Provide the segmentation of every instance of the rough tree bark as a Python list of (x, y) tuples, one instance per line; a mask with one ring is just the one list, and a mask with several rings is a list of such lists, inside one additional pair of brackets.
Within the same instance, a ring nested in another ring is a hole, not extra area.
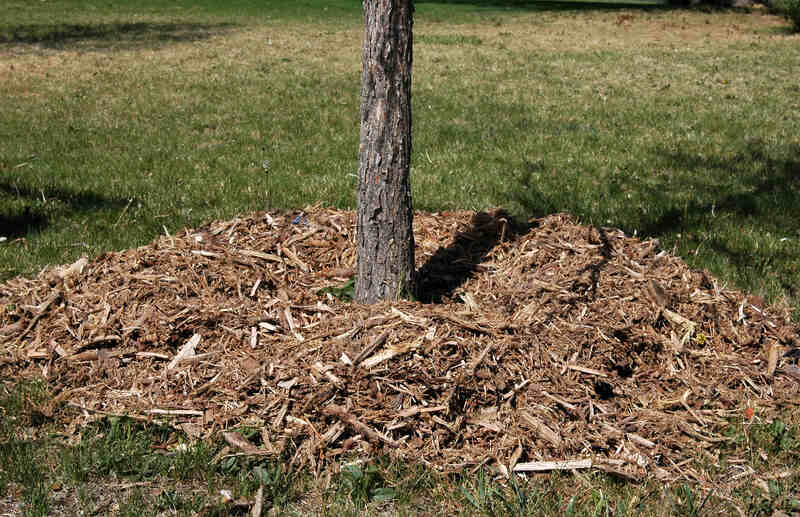
[(361, 99), (361, 116), (357, 208), (357, 267), (355, 289), (355, 299), (362, 303), (397, 299), (413, 292), (414, 242), (412, 228), (412, 207), (409, 176), (411, 149), (411, 85), (413, 0), (364, 0), (365, 32), (363, 59)]

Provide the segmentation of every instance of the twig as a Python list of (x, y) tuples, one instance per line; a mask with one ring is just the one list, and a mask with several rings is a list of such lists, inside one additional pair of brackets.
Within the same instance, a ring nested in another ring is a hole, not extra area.
[(448, 321), (461, 327), (474, 332), (493, 336), (497, 334), (493, 330), (485, 328), (477, 324), (471, 323), (456, 317), (443, 311), (436, 311), (434, 314), (438, 317), (446, 321)]
[(52, 304), (56, 301), (61, 298), (62, 294), (61, 292), (57, 292), (45, 301), (38, 313), (31, 322), (28, 326), (17, 338), (17, 342), (20, 342), (36, 325), (46, 314)]
[(560, 436), (540, 420), (527, 412), (528, 411), (520, 410), (520, 415), (533, 429), (536, 432), (552, 444), (554, 447), (559, 448), (562, 441)]
[(264, 488), (262, 483), (257, 492), (253, 506), (251, 512), (251, 517), (261, 517), (263, 508), (263, 504)]
[(385, 331), (374, 339), (371, 343), (362, 349), (358, 354), (352, 361), (353, 366), (357, 366), (367, 357), (371, 354), (378, 348), (384, 344), (388, 338), (389, 332)]
[(323, 414), (330, 416), (336, 417), (359, 433), (363, 434), (372, 441), (381, 442), (396, 448), (401, 446), (401, 444), (381, 433), (376, 431), (360, 421), (346, 411), (343, 407), (332, 405), (322, 409)]
[(578, 410), (577, 406), (567, 402), (564, 400), (550, 394), (545, 391), (542, 391), (542, 394), (546, 397), (556, 402), (565, 408), (574, 411)]
[(196, 410), (177, 410), (159, 409), (157, 408), (148, 410), (148, 413), (156, 415), (173, 416), (203, 416), (205, 412)]
[(179, 351), (168, 365), (167, 368), (168, 371), (173, 369), (182, 361), (194, 355), (195, 355), (195, 349), (201, 339), (201, 335), (196, 333), (183, 345)]
[(65, 405), (72, 407), (83, 410), (89, 412), (96, 413), (105, 416), (115, 417), (122, 418), (128, 418), (139, 421), (146, 422), (150, 423), (152, 421), (150, 418), (137, 415), (110, 412), (98, 409), (91, 408), (69, 401)]
[(608, 377), (608, 375), (601, 371), (580, 366), (572, 364), (568, 364), (565, 366), (569, 369), (580, 372), (601, 377)]
[(584, 469), (593, 467), (593, 463), (591, 459), (583, 459), (579, 460), (547, 461), (528, 462), (516, 464), (513, 469), (514, 472), (538, 472), (556, 470)]

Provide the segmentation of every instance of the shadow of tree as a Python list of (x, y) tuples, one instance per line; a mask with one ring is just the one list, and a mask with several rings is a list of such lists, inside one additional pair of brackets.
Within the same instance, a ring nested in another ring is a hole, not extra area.
[(0, 236), (13, 239), (25, 236), (29, 233), (38, 231), (47, 226), (47, 218), (41, 213), (32, 211), (30, 206), (24, 206), (21, 211), (12, 212), (8, 214), (0, 213)]
[(57, 187), (34, 188), (5, 180), (0, 178), (0, 203), (6, 198), (15, 200), (14, 208), (9, 208), (10, 203), (4, 203), (5, 207), (0, 209), (0, 235), (12, 239), (25, 236), (33, 232), (40, 231), (48, 226), (49, 218), (59, 214), (58, 208), (48, 215), (47, 206), (40, 206), (50, 200), (51, 205), (64, 205), (63, 210), (72, 213), (85, 213), (105, 209), (123, 209), (129, 201), (121, 198), (112, 198), (99, 195), (92, 192), (77, 192)]
[[(631, 175), (620, 178), (597, 177), (597, 188), (600, 192), (590, 197), (579, 195), (580, 186), (570, 184), (570, 180), (543, 181), (542, 177), (549, 174), (548, 166), (542, 162), (525, 161), (516, 167), (520, 171), (514, 181), (507, 185), (505, 195), (514, 204), (521, 207), (525, 216), (538, 217), (561, 211), (567, 211), (583, 218), (588, 217), (590, 212), (585, 200), (618, 198), (620, 183), (646, 206), (663, 208), (642, 213), (628, 206), (623, 213), (601, 213), (601, 217), (614, 216), (616, 223), (627, 229), (636, 229), (643, 235), (656, 237), (674, 231), (691, 232), (706, 224), (709, 217), (731, 217), (737, 220), (746, 219), (764, 228), (781, 229), (787, 233), (800, 232), (800, 158), (800, 147), (786, 150), (781, 154), (786, 158), (770, 156), (762, 142), (747, 144), (741, 151), (725, 156), (702, 154), (657, 147), (651, 148), (648, 168), (679, 170), (682, 175), (679, 183), (665, 176), (661, 178), (648, 178), (648, 182), (637, 181)], [(600, 225), (604, 221), (592, 221)]]
[(492, 9), (507, 9), (531, 11), (560, 11), (593, 10), (638, 9), (660, 9), (671, 8), (667, 3), (650, 3), (615, 1), (606, 2), (598, 1), (577, 1), (540, 0), (536, 1), (526, 0), (418, 0), (416, 4), (438, 4), (471, 5), (479, 8)]
[[(699, 216), (711, 213), (730, 214), (738, 218), (753, 218), (770, 227), (800, 230), (800, 162), (797, 158), (777, 159), (766, 155), (762, 143), (752, 143), (741, 152), (729, 157), (702, 156), (685, 152), (656, 149), (655, 153), (673, 167), (689, 171), (697, 171), (686, 187), (700, 194), (699, 198), (713, 198), (712, 202), (693, 199), (682, 209), (673, 208), (643, 227), (642, 232), (649, 235), (657, 235), (678, 227), (685, 227), (697, 221)], [(719, 185), (705, 177), (700, 172), (709, 170), (725, 173), (735, 174), (742, 168), (742, 164), (756, 164), (756, 169), (749, 173), (739, 175), (742, 187), (738, 192), (719, 191)], [(788, 155), (797, 157), (800, 146)]]
[(195, 41), (205, 39), (234, 27), (231, 23), (202, 24), (197, 23), (118, 22), (114, 23), (68, 24), (64, 23), (44, 24), (27, 24), (8, 26), (0, 26), (0, 44), (39, 44), (46, 47), (60, 49), (72, 45), (90, 44), (96, 47), (113, 47), (117, 48), (157, 46), (170, 43)]
[[(785, 294), (796, 300), (800, 293), (800, 256), (794, 251), (800, 238), (800, 146), (775, 147), (756, 141), (744, 144), (737, 152), (713, 153), (683, 149), (657, 144), (647, 151), (646, 167), (662, 174), (627, 173), (617, 176), (600, 176), (588, 179), (577, 171), (567, 178), (553, 179), (554, 173), (547, 164), (526, 162), (516, 166), (516, 179), (504, 188), (506, 199), (526, 216), (539, 217), (555, 212), (568, 211), (587, 223), (603, 226), (608, 218), (627, 232), (637, 231), (640, 236), (674, 240), (688, 261), (702, 249), (707, 255), (703, 267), (718, 268), (742, 288), (769, 289), (776, 295)], [(636, 201), (628, 204), (619, 202), (627, 197)], [(586, 194), (587, 184), (598, 191)], [(604, 199), (616, 208), (603, 207)]]
[(473, 275), (478, 269), (489, 252), (498, 244), (530, 229), (530, 225), (517, 223), (506, 211), (499, 209), (490, 213), (478, 212), (473, 216), (469, 228), (456, 234), (452, 243), (446, 247), (439, 248), (435, 254), (417, 271), (417, 298), (424, 303), (440, 303)]

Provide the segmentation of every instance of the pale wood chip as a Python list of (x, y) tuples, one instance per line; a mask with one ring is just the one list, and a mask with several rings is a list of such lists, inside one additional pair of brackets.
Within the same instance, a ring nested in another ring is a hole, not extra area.
[(168, 371), (173, 369), (179, 365), (183, 361), (195, 355), (196, 346), (199, 344), (202, 337), (199, 333), (195, 333), (181, 348), (167, 366)]
[(580, 459), (578, 460), (546, 461), (537, 461), (533, 462), (517, 463), (512, 470), (515, 472), (542, 472), (556, 470), (567, 470), (592, 468), (593, 464), (592, 459)]

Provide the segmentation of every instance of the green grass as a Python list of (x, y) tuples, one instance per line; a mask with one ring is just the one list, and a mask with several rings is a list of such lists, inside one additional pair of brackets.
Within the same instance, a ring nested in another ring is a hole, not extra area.
[[(798, 205), (798, 87), (793, 73), (800, 51), (777, 18), (731, 12), (709, 14), (697, 11), (515, 8), (504, 5), (420, 3), (415, 27), (413, 196), (416, 209), (428, 210), (505, 206), (521, 218), (566, 210), (588, 223), (620, 227), (646, 237), (656, 237), (695, 267), (708, 268), (728, 283), (798, 308), (800, 276)], [(46, 265), (148, 243), (155, 235), (259, 209), (294, 208), (314, 202), (353, 209), (357, 164), (361, 21), (357, 2), (281, 2), (178, 2), (166, 7), (154, 0), (106, 7), (82, 2), (57, 2), (52, 9), (21, 1), (0, 6), (0, 96), (0, 221), (0, 277), (35, 273)]]
[[(800, 309), (800, 203), (800, 108), (796, 72), (800, 48), (782, 19), (744, 13), (517, 5), (513, 2), (418, 2), (415, 27), (413, 195), (416, 209), (480, 209), (503, 205), (522, 218), (566, 210), (586, 221), (656, 238), (694, 266), (711, 270), (728, 283)], [(358, 102), (362, 28), (359, 2), (199, 2), (25, 2), (13, 0), (0, 4), (0, 237), (0, 277), (34, 274), (44, 266), (144, 244), (159, 234), (260, 209), (295, 208), (316, 202), (343, 208), (354, 208), (358, 139)], [(736, 506), (752, 516), (799, 510), (798, 422), (730, 422), (729, 435), (735, 439), (715, 463), (697, 459), (696, 467), (723, 482), (738, 470), (724, 458), (746, 455), (757, 472), (790, 474), (711, 493), (695, 482), (666, 489), (654, 481), (635, 486), (598, 473), (534, 477), (504, 485), (483, 472), (448, 478), (420, 468), (384, 461), (345, 469), (327, 484), (306, 472), (290, 472), (280, 461), (229, 459), (212, 462), (222, 443), (191, 443), (175, 430), (122, 419), (101, 420), (82, 429), (79, 440), (66, 440), (43, 407), (50, 398), (42, 384), (0, 387), (0, 494), (23, 502), (26, 515), (49, 515), (62, 510), (153, 516), (159, 512), (225, 514), (217, 502), (220, 488), (251, 498), (260, 483), (286, 514), (363, 515), (437, 513), (472, 515), (730, 515)], [(56, 411), (57, 419), (79, 417), (64, 407)]]
[(774, 10), (782, 15), (792, 23), (792, 27), (795, 32), (800, 32), (800, 0), (778, 0), (772, 3), (772, 6)]

